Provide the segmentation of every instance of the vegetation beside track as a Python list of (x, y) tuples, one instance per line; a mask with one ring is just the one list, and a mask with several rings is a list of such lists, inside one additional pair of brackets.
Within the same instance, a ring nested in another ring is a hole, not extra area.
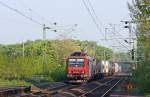
[(133, 0), (132, 4), (129, 4), (129, 8), (131, 12), (131, 16), (133, 20), (134, 21), (135, 21), (137, 27), (136, 31), (137, 39), (137, 53), (138, 51), (137, 60), (138, 61), (135, 71), (133, 71), (133, 82), (135, 83), (137, 91), (139, 91), (139, 90), (147, 94), (148, 93), (150, 93), (150, 62), (150, 1), (148, 0)]
[(10, 80), (4, 79), (0, 79), (0, 87), (8, 87), (21, 86), (30, 86), (31, 84), (30, 83), (23, 80)]
[[(84, 50), (85, 47), (88, 52), (88, 54), (93, 55), (94, 55), (94, 48), (96, 51), (96, 57), (100, 59), (101, 58), (103, 58), (103, 53), (105, 49), (106, 51), (106, 57), (108, 60), (112, 58), (112, 50), (98, 45), (94, 42), (90, 41), (82, 41), (66, 39), (67, 40), (57, 40), (43, 41), (39, 40), (33, 41), (28, 41), (24, 43), (24, 57), (23, 54), (23, 45), (22, 43), (18, 44), (6, 45), (0, 45), (0, 80), (1, 78), (0, 86), (7, 85), (20, 85), (19, 83), (25, 84), (26, 85), (40, 82), (41, 81), (52, 81), (50, 82), (64, 80), (66, 75), (65, 72), (65, 59), (68, 55), (74, 51), (79, 51)], [(46, 51), (45, 49), (46, 55), (46, 59), (47, 65), (46, 70), (48, 71), (43, 73), (43, 55), (44, 45), (46, 45)]]

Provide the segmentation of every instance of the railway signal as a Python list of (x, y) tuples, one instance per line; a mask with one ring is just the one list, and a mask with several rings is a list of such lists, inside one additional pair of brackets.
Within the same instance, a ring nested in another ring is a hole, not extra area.
[(133, 35), (131, 28), (132, 28), (131, 24), (136, 22), (134, 21), (120, 21), (122, 22), (126, 23), (125, 24), (124, 28), (128, 28), (129, 30), (129, 41), (127, 40), (123, 40), (130, 45), (131, 51), (131, 59), (134, 60), (134, 48), (135, 50), (134, 43), (135, 45)]
[(133, 48), (131, 51), (132, 60), (134, 60), (134, 52), (135, 52)]

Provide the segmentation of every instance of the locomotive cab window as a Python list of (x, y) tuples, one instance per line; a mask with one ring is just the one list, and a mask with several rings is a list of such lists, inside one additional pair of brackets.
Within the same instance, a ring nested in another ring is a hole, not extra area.
[(72, 65), (76, 64), (76, 59), (69, 59), (69, 64)]
[(84, 59), (77, 59), (77, 64), (82, 65), (84, 64)]
[(84, 59), (69, 59), (69, 61), (68, 65), (73, 66), (83, 66), (84, 64)]

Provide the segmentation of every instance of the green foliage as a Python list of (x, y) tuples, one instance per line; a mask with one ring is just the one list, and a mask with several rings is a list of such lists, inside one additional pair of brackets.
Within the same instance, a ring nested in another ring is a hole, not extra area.
[(54, 70), (50, 73), (51, 77), (55, 80), (65, 80), (66, 76), (65, 68), (61, 66), (57, 66), (59, 67), (55, 68), (55, 70)]
[(12, 86), (10, 87), (17, 86), (29, 86), (31, 84), (23, 80), (12, 80), (0, 79), (0, 86), (3, 87), (10, 86), (8, 87)]
[(114, 60), (123, 61), (130, 61), (131, 60), (131, 56), (130, 53), (120, 53), (122, 52), (118, 53), (120, 52), (114, 54)]
[(112, 58), (113, 53), (111, 49), (100, 46), (97, 46), (96, 49), (96, 55), (97, 59), (104, 60), (106, 57), (106, 61), (107, 60), (113, 59)]
[[(33, 80), (39, 81), (40, 83), (40, 80), (51, 81), (58, 81), (63, 80), (66, 78), (65, 67), (65, 60), (72, 52), (77, 51), (81, 51), (81, 49), (86, 48), (87, 53), (92, 56), (96, 55), (97, 58), (101, 59), (105, 58), (103, 56), (104, 49), (106, 51), (107, 59), (110, 59), (112, 55), (112, 50), (101, 46), (96, 45), (96, 43), (95, 42), (87, 41), (83, 41), (73, 40), (67, 39), (69, 40), (55, 40), (47, 41), (49, 40), (43, 41), (39, 40), (33, 41), (28, 41), (24, 43), (24, 57), (23, 54), (23, 45), (21, 44), (7, 45), (0, 45), (0, 77), (4, 82), (6, 79), (6, 84), (11, 82), (19, 82), (20, 80), (34, 82)], [(44, 60), (43, 53), (44, 55), (44, 45), (46, 45), (46, 49), (45, 50), (46, 54), (45, 61)], [(43, 67), (47, 66), (46, 67), (46, 68)], [(46, 70), (46, 72), (43, 71)]]
[(128, 4), (129, 6), (129, 8), (131, 12), (131, 16), (135, 22), (136, 20), (137, 22), (137, 39), (138, 37), (137, 41), (137, 45), (138, 49), (137, 48), (138, 54), (138, 61), (139, 61), (137, 65), (136, 70), (132, 73), (134, 74), (133, 79), (133, 80), (140, 89), (141, 90), (146, 93), (150, 93), (150, 71), (149, 73), (150, 69), (150, 1), (148, 0), (134, 0), (132, 4), (133, 5)]

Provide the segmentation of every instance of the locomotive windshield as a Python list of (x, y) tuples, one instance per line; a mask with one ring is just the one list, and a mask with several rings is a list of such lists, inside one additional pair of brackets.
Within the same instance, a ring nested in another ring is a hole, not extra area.
[(84, 59), (69, 59), (69, 65), (72, 66), (83, 66), (84, 64)]
[(75, 65), (76, 63), (76, 59), (69, 59), (69, 64), (71, 65)]

